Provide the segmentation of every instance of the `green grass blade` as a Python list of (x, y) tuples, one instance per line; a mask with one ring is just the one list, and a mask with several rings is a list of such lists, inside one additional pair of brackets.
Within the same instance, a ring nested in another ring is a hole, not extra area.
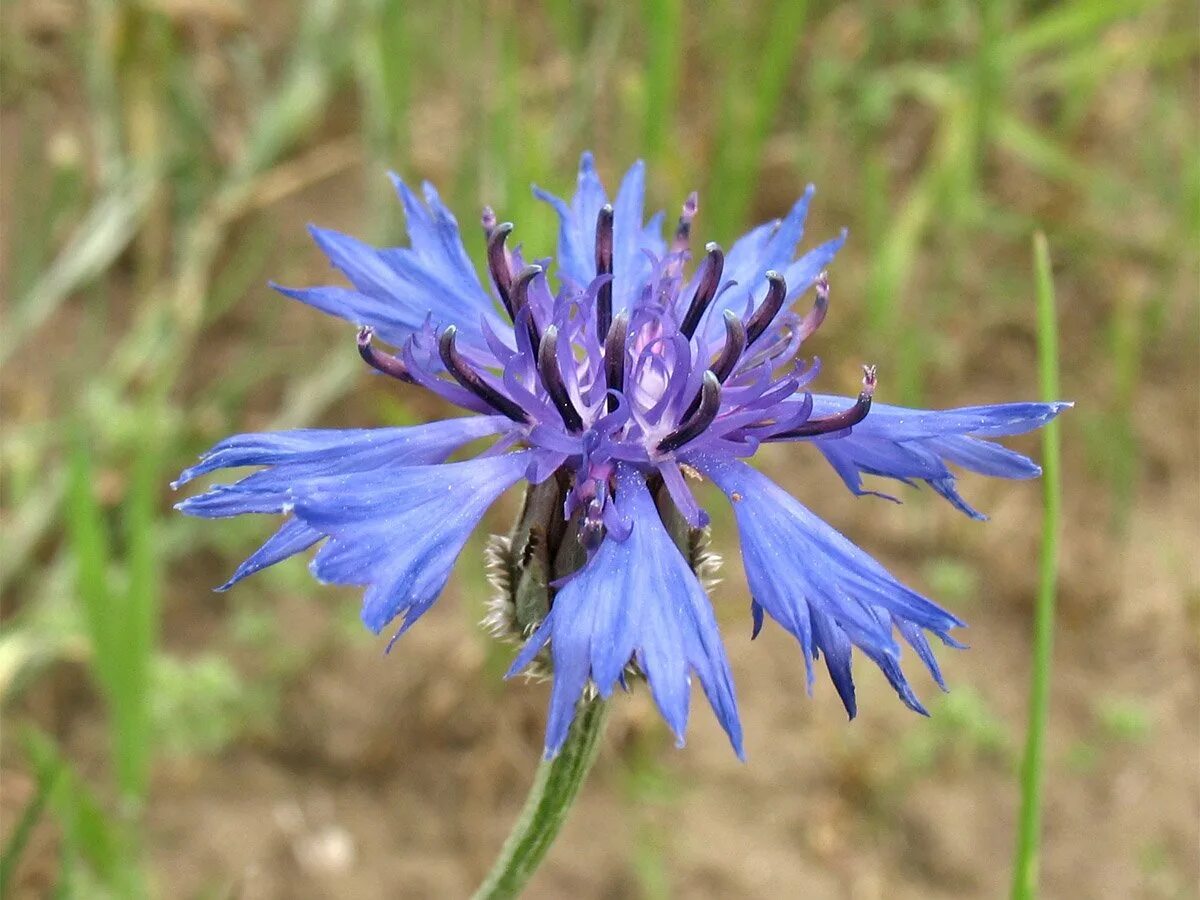
[(130, 173), (116, 181), (110, 191), (99, 199), (53, 262), (29, 291), (16, 305), (0, 338), (0, 362), (4, 362), (36, 328), (46, 321), (70, 294), (107, 271), (136, 234), (149, 209), (154, 187), (153, 179), (140, 173)]
[[(702, 209), (707, 209), (714, 227), (726, 234), (733, 234), (744, 224), (753, 200), (765, 144), (777, 117), (793, 61), (799, 56), (798, 47), (808, 12), (807, 0), (778, 0), (763, 19), (767, 24), (762, 46), (749, 43), (736, 49), (747, 60), (753, 54), (753, 64), (748, 68), (758, 76), (751, 87), (730, 77), (725, 89), (725, 107), (706, 199), (702, 196)], [(732, 24), (723, 30), (722, 42), (727, 46), (729, 30), (738, 31)], [(745, 116), (738, 115), (747, 95), (749, 99)]]
[(23, 811), (0, 858), (0, 897), (7, 896), (10, 882), (34, 828), (40, 819), (61, 771), (61, 765), (51, 764), (38, 768), (35, 793)]
[(968, 163), (969, 190), (976, 190), (990, 140), (996, 110), (1002, 103), (1005, 83), (1004, 70), (996, 46), (1008, 17), (1007, 3), (1002, 0), (986, 0), (980, 6), (980, 36), (975, 56), (974, 79), (971, 101), (972, 125), (971, 144)]
[(84, 622), (92, 648), (97, 676), (105, 692), (111, 691), (116, 676), (111, 667), (115, 657), (114, 639), (118, 622), (114, 620), (109, 580), (110, 546), (104, 515), (94, 490), (95, 472), (88, 435), (83, 426), (77, 426), (70, 452), (67, 490), (66, 523), (68, 542), (75, 569), (76, 593), (82, 608)]
[(47, 799), (62, 831), (63, 863), (56, 895), (67, 897), (81, 896), (80, 892), (73, 889), (71, 879), (81, 866), (86, 866), (100, 883), (111, 890), (104, 895), (137, 898), (145, 895), (141, 874), (130, 851), (130, 840), (104, 813), (93, 791), (63, 756), (52, 737), (34, 728), (27, 728), (22, 732), (21, 741), (33, 768), (40, 772), (58, 772)]
[(346, 25), (342, 20), (343, 4), (338, 0), (319, 0), (303, 6), (299, 32), (286, 72), (277, 89), (257, 111), (255, 125), (247, 140), (247, 150), (232, 173), (231, 181), (237, 184), (266, 169), (298, 143), (318, 122), (327, 102), (348, 62), (349, 47), (346, 42), (330, 41), (329, 36)]
[(1096, 43), (1100, 32), (1115, 22), (1136, 16), (1159, 4), (1162, 0), (1110, 0), (1110, 2), (1084, 2), (1064, 3), (1048, 6), (1045, 11), (1018, 30), (1002, 45), (1002, 52), (1014, 62), (1045, 50), (1057, 49), (1077, 43)]
[(149, 683), (151, 664), (157, 640), (159, 615), (159, 564), (157, 544), (156, 510), (160, 483), (159, 452), (160, 443), (153, 431), (153, 406), (148, 404), (145, 440), (140, 444), (131, 471), (129, 491), (124, 505), (127, 583), (119, 630), (121, 637), (120, 664), (116, 666), (118, 678), (113, 703), (116, 729), (115, 744), (118, 781), (124, 795), (139, 801), (144, 796), (148, 780), (151, 749), (149, 718)]
[(132, 466), (129, 489), (122, 510), (126, 522), (124, 590), (113, 589), (110, 571), (112, 556), (105, 514), (94, 493), (95, 467), (86, 432), (80, 427), (75, 437), (70, 454), (67, 499), (67, 524), (70, 550), (75, 563), (76, 589), (92, 650), (92, 664), (108, 705), (113, 763), (122, 797), (136, 808), (145, 794), (150, 756), (147, 685), (158, 624), (158, 552), (156, 546), (155, 510), (160, 479), (157, 442), (149, 438), (142, 443)]
[(569, 55), (573, 60), (580, 55), (584, 48), (586, 39), (584, 5), (576, 0), (548, 0), (549, 17), (558, 39), (563, 44)]
[(1083, 161), (1067, 147), (1053, 137), (1024, 122), (1017, 115), (1003, 115), (996, 124), (995, 136), (1001, 147), (1030, 168), (1049, 178), (1076, 185), (1099, 198), (1119, 200), (1133, 192), (1120, 183), (1116, 175), (1098, 171)]
[[(364, 4), (358, 29), (359, 51), (353, 55), (356, 79), (362, 97), (364, 142), (371, 155), (372, 177), (381, 179), (385, 170), (405, 171), (407, 158), (412, 49), (405, 4), (375, 1)], [(382, 182), (378, 189), (368, 192), (373, 213), (375, 233), (382, 239), (389, 239), (400, 230), (400, 207), (391, 191), (383, 189)]]
[(644, 153), (652, 164), (663, 163), (667, 133), (672, 132), (682, 58), (682, 0), (652, 0), (645, 4), (645, 32), (647, 48)]
[[(1028, 732), (1026, 746), (1021, 768), (1021, 807), (1018, 828), (1018, 841), (1013, 873), (1012, 896), (1015, 900), (1026, 900), (1037, 896), (1044, 752), (1048, 716), (1058, 562), (1058, 542), (1061, 501), (1059, 424), (1052, 420), (1043, 430), (1043, 529), (1039, 560), (1039, 587), (1035, 608)], [(1054, 401), (1060, 398), (1057, 323), (1049, 247), (1045, 235), (1039, 231), (1033, 239), (1038, 318), (1038, 357), (1040, 390), (1043, 401)]]
[(119, 5), (106, 0), (87, 0), (87, 27), (83, 58), (84, 81), (91, 137), (99, 167), (99, 183), (108, 188), (127, 168), (121, 137), (121, 110), (116, 59), (115, 37), (119, 32), (117, 21), (121, 11)]

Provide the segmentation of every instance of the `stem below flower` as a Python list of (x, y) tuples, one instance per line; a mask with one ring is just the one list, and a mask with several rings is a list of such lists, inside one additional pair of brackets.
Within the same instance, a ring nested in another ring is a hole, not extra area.
[(492, 868), (474, 896), (474, 900), (493, 900), (516, 897), (539, 865), (556, 837), (597, 754), (607, 715), (607, 701), (597, 697), (583, 702), (579, 708), (562, 749), (554, 759), (541, 762), (521, 813)]

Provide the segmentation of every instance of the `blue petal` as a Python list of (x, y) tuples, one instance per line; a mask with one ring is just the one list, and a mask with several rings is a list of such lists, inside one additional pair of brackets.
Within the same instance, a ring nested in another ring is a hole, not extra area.
[(394, 464), (424, 464), (441, 462), (458, 447), (470, 441), (497, 433), (510, 423), (504, 416), (471, 416), (408, 427), (361, 429), (299, 429), (271, 432), (258, 432), (235, 435), (224, 439), (202, 454), (200, 463), (183, 471), (172, 487), (178, 487), (204, 474), (223, 468), (317, 462), (328, 462), (336, 467), (340, 463), (355, 467), (355, 454), (366, 451), (384, 451)]
[(417, 309), (387, 300), (379, 300), (351, 289), (335, 286), (323, 286), (308, 288), (293, 288), (270, 282), (272, 288), (287, 297), (298, 301), (334, 317), (340, 318), (357, 326), (370, 325), (383, 341), (397, 346), (402, 344), (412, 332), (420, 327), (423, 321)]
[[(639, 161), (625, 175), (614, 202), (614, 309), (630, 308), (639, 296), (642, 283), (650, 271), (650, 263), (643, 250), (660, 257), (666, 250), (661, 237), (661, 217), (655, 216), (648, 225), (643, 225), (644, 203), (644, 164)], [(560, 224), (557, 261), (561, 272), (578, 286), (585, 286), (595, 278), (595, 232), (598, 213), (609, 198), (596, 171), (593, 154), (585, 152), (581, 157), (576, 192), (570, 204), (535, 186), (533, 194), (555, 208)]]
[(432, 273), (453, 284), (460, 290), (466, 290), (481, 313), (491, 308), (491, 303), (479, 282), (478, 277), (463, 244), (458, 223), (452, 213), (442, 202), (435, 188), (429, 183), (423, 183), (424, 205), (396, 173), (388, 173), (404, 207), (411, 248), (410, 255), (418, 260)]
[(802, 238), (809, 205), (816, 189), (809, 185), (784, 218), (760, 225), (745, 236), (734, 243), (726, 257), (724, 274), (726, 279), (736, 280), (742, 293), (757, 288), (757, 282), (763, 281), (766, 271), (774, 269), (783, 272), (792, 259), (796, 248)]
[(849, 717), (853, 719), (857, 713), (856, 693), (851, 669), (852, 644), (843, 629), (830, 617), (816, 610), (813, 616), (813, 640), (815, 645), (812, 658), (816, 658), (823, 654), (830, 677)]
[[(502, 417), (466, 417), (407, 428), (333, 430), (307, 429), (237, 435), (223, 440), (202, 456), (200, 463), (184, 471), (173, 486), (177, 487), (202, 475), (227, 467), (268, 466), (231, 485), (216, 485), (203, 494), (185, 500), (175, 507), (186, 513), (207, 518), (256, 513), (288, 513), (301, 496), (369, 479), (377, 480), (398, 467), (441, 462), (457, 448), (474, 439), (491, 435), (512, 424)], [(310, 547), (324, 536), (296, 518), (289, 518), (278, 531), (250, 556), (218, 590), (226, 590), (242, 579)]]
[(431, 316), (435, 324), (456, 324), (462, 340), (471, 346), (484, 347), (480, 320), (487, 319), (501, 327), (495, 304), (480, 283), (463, 246), (457, 222), (430, 185), (425, 185), (424, 204), (393, 174), (393, 182), (405, 208), (411, 248), (377, 248), (337, 231), (310, 226), (312, 237), (333, 263), (355, 286), (353, 291), (333, 286), (302, 289), (275, 287), (288, 296), (358, 325), (371, 325), (383, 339), (398, 346)]
[[(823, 437), (813, 441), (852, 492), (864, 495), (863, 473), (895, 479), (910, 484), (922, 480), (963, 512), (975, 519), (986, 519), (959, 495), (954, 474), (947, 468), (947, 461), (984, 475), (1014, 479), (1036, 478), (1042, 469), (1028, 457), (982, 438), (1024, 433), (1042, 426), (1072, 404), (1066, 403), (1014, 403), (936, 411), (910, 409), (875, 403), (866, 418), (843, 437)], [(821, 417), (847, 408), (855, 402), (848, 398), (814, 394), (812, 417)]]
[(366, 586), (361, 619), (376, 634), (399, 615), (405, 616), (397, 637), (433, 604), (444, 587), (454, 562), (476, 524), (498, 496), (522, 478), (532, 459), (532, 450), (454, 463), (389, 469), (308, 494), (296, 503), (295, 515), (313, 529), (330, 537), (314, 558), (311, 569), (316, 577), (324, 582)]
[(614, 205), (613, 233), (614, 237), (614, 310), (631, 309), (640, 295), (642, 286), (651, 269), (651, 262), (643, 251), (646, 247), (642, 242), (644, 232), (643, 219), (644, 207), (645, 167), (643, 161), (638, 161), (627, 172), (619, 189)]
[(926, 445), (948, 461), (969, 470), (988, 476), (1013, 479), (1027, 479), (1041, 476), (1041, 467), (1027, 457), (998, 444), (965, 435), (953, 435), (928, 441)]
[(725, 263), (723, 272), (724, 280), (734, 280), (740, 285), (746, 284), (769, 267), (761, 264), (767, 248), (776, 230), (778, 220), (760, 224), (736, 240), (730, 248), (725, 257)]
[(497, 433), (513, 424), (501, 416), (471, 416), (410, 427), (338, 430), (309, 429), (236, 435), (220, 442), (201, 457), (201, 462), (183, 472), (173, 486), (182, 485), (201, 475), (227, 467), (268, 466), (230, 485), (219, 485), (176, 506), (185, 513), (205, 517), (221, 517), (250, 513), (284, 513), (303, 495), (344, 482), (352, 484), (358, 475), (412, 465), (438, 463), (467, 442)]
[(709, 308), (702, 327), (706, 340), (717, 344), (723, 333), (722, 311), (729, 309), (741, 316), (748, 307), (754, 308), (763, 300), (767, 291), (766, 272), (776, 270), (783, 274), (788, 287), (787, 299), (789, 303), (811, 286), (819, 274), (828, 267), (846, 239), (845, 233), (816, 247), (793, 262), (796, 249), (803, 236), (805, 219), (814, 190), (811, 184), (783, 219), (760, 225), (735, 242), (726, 256), (723, 281), (736, 281), (736, 286), (722, 293)]
[(845, 243), (847, 232), (843, 231), (839, 237), (829, 240), (806, 253), (783, 271), (788, 290), (787, 296), (789, 302), (812, 286), (819, 275), (830, 266), (837, 253)]
[[(951, 435), (972, 435), (978, 437), (999, 437), (1025, 433), (1039, 428), (1073, 405), (1069, 402), (1041, 403), (1035, 401), (956, 408), (945, 410), (924, 410), (874, 403), (867, 418), (853, 429), (856, 435), (885, 438), (894, 441), (916, 440)], [(853, 401), (842, 397), (814, 394), (813, 416), (818, 417), (843, 409)]]
[(595, 226), (600, 209), (607, 201), (607, 195), (596, 171), (593, 156), (589, 151), (581, 154), (576, 192), (570, 204), (535, 186), (534, 195), (550, 204), (558, 214), (560, 226), (557, 261), (561, 272), (580, 286), (586, 286), (595, 276)]
[(632, 523), (632, 531), (624, 541), (607, 535), (596, 554), (557, 594), (551, 611), (515, 660), (511, 673), (522, 669), (549, 639), (553, 651), (554, 677), (547, 728), (546, 755), (551, 757), (561, 749), (589, 674), (601, 696), (608, 697), (620, 683), (624, 667), (634, 659), (646, 675), (653, 696), (665, 720), (682, 744), (688, 719), (691, 670), (696, 672), (706, 695), (740, 759), (743, 755), (742, 736), (731, 675), (709, 599), (663, 525), (643, 478), (634, 468), (619, 466), (616, 501), (619, 514)]
[(239, 581), (266, 568), (307, 549), (324, 536), (293, 516), (287, 520), (264, 544), (240, 565), (229, 579), (216, 590), (223, 592), (228, 590)]
[(927, 639), (920, 628), (904, 620), (896, 620), (897, 629), (918, 655), (927, 668), (932, 678), (943, 691), (948, 690), (938, 662)]
[(923, 712), (899, 669), (899, 648), (892, 634), (892, 622), (905, 622), (948, 639), (948, 630), (963, 625), (959, 619), (896, 580), (877, 562), (760, 473), (740, 462), (699, 454), (687, 460), (707, 474), (730, 499), (737, 520), (747, 578), (755, 602), (800, 641), (811, 674), (811, 660), (824, 653), (831, 677), (849, 713), (854, 716), (854, 693), (849, 661), (851, 645), (858, 647), (881, 668), (906, 704)]

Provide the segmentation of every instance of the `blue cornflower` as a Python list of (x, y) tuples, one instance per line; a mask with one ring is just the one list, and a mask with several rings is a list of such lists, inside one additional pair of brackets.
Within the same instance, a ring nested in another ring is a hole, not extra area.
[[(764, 442), (810, 442), (855, 494), (863, 494), (862, 473), (927, 484), (973, 518), (984, 518), (960, 497), (947, 463), (999, 478), (1031, 478), (1041, 472), (1034, 462), (989, 440), (1041, 427), (1069, 404), (1017, 403), (928, 412), (874, 404), (875, 369), (868, 367), (857, 399), (810, 393), (820, 362), (800, 360), (801, 349), (826, 316), (830, 286), (825, 274), (846, 234), (795, 257), (813, 188), (781, 219), (752, 229), (725, 251), (711, 243), (689, 275), (689, 235), (698, 202), (689, 196), (670, 243), (662, 237), (662, 215), (643, 222), (644, 166), (631, 167), (611, 204), (589, 154), (584, 154), (570, 203), (535, 189), (559, 214), (557, 286), (547, 277), (549, 259), (530, 265), (508, 240), (513, 227), (484, 210), (489, 280), (482, 284), (466, 254), (456, 220), (428, 183), (422, 200), (395, 176), (412, 246), (380, 249), (333, 231), (312, 227), (313, 238), (354, 287), (277, 288), (283, 294), (358, 325), (358, 350), (368, 365), (403, 382), (415, 383), (475, 415), (405, 428), (289, 431), (238, 435), (216, 444), (177, 484), (226, 467), (261, 466), (261, 470), (178, 504), (188, 514), (211, 518), (261, 512), (283, 516), (282, 527), (240, 566), (222, 588), (321, 542), (310, 569), (323, 582), (365, 586), (362, 619), (376, 633), (399, 619), (398, 638), (435, 602), (472, 530), (496, 498), (519, 482), (556, 485), (556, 527), (579, 563), (551, 583), (552, 599), (538, 622), (528, 622), (511, 674), (523, 670), (548, 647), (554, 673), (545, 751), (552, 756), (563, 744), (579, 698), (590, 687), (606, 698), (632, 671), (643, 675), (664, 718), (682, 743), (693, 671), (739, 757), (742, 737), (730, 669), (705, 587), (660, 513), (665, 502), (694, 530), (709, 522), (687, 480), (710, 479), (733, 504), (750, 591), (754, 634), (768, 615), (794, 636), (803, 648), (809, 690), (821, 655), (849, 715), (856, 714), (850, 655), (854, 646), (879, 666), (906, 706), (925, 713), (899, 666), (901, 638), (943, 686), (928, 635), (954, 647), (959, 619), (893, 578), (884, 568), (746, 462)], [(470, 460), (446, 462), (458, 449), (481, 438), (495, 438), (490, 447)], [(811, 290), (814, 297), (800, 313), (792, 305)]]

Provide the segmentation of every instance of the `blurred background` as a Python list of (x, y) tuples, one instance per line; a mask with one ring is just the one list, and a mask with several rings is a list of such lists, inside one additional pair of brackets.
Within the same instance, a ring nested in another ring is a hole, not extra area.
[[(537, 253), (552, 252), (556, 221), (528, 185), (570, 192), (580, 151), (591, 148), (610, 187), (637, 157), (647, 159), (650, 206), (674, 213), (687, 190), (701, 191), (696, 238), (727, 243), (748, 225), (783, 213), (809, 180), (817, 184), (808, 242), (851, 230), (833, 270), (833, 313), (813, 345), (825, 362), (823, 389), (854, 394), (862, 361), (878, 362), (885, 402), (947, 406), (1037, 397), (1031, 233), (1048, 233), (1058, 294), (1064, 395), (1078, 404), (1063, 420), (1065, 502), (1041, 868), (1046, 897), (1197, 897), (1200, 808), (1200, 539), (1198, 21), (1196, 4), (1144, 0), (712, 3), (448, 2), (185, 0), (9, 0), (0, 7), (0, 190), (3, 258), (0, 691), (0, 892), (17, 897), (443, 897), (467, 895), (487, 868), (519, 808), (541, 748), (547, 687), (499, 679), (513, 650), (490, 643), (477, 625), (486, 595), (480, 534), (467, 548), (447, 595), (391, 655), (357, 623), (357, 591), (317, 586), (294, 560), (219, 595), (211, 591), (273, 528), (268, 521), (201, 522), (174, 514), (168, 482), (212, 442), (232, 432), (286, 427), (412, 424), (443, 413), (427, 396), (366, 375), (349, 327), (284, 300), (265, 286), (333, 280), (303, 228), (309, 220), (392, 245), (406, 240), (385, 170), (435, 181), (458, 214), (472, 255), (482, 256), (477, 210), (489, 202)], [(970, 622), (971, 651), (942, 653), (951, 694), (912, 672), (933, 719), (906, 712), (877, 671), (859, 662), (860, 717), (850, 725), (827, 681), (806, 699), (801, 654), (778, 628), (750, 644), (746, 592), (727, 518), (716, 517), (717, 546), (731, 562), (715, 595), (739, 690), (750, 762), (740, 765), (699, 702), (685, 750), (676, 750), (644, 691), (620, 699), (595, 771), (529, 896), (645, 897), (980, 898), (1006, 893), (1012, 861), (1041, 510), (1040, 485), (964, 478), (963, 493), (993, 519), (972, 523), (926, 491), (904, 490), (904, 506), (849, 495), (809, 447), (778, 447), (761, 456), (768, 472), (892, 569)], [(486, 524), (505, 531), (518, 498), (506, 497)], [(1037, 456), (1036, 436), (1011, 443)]]

